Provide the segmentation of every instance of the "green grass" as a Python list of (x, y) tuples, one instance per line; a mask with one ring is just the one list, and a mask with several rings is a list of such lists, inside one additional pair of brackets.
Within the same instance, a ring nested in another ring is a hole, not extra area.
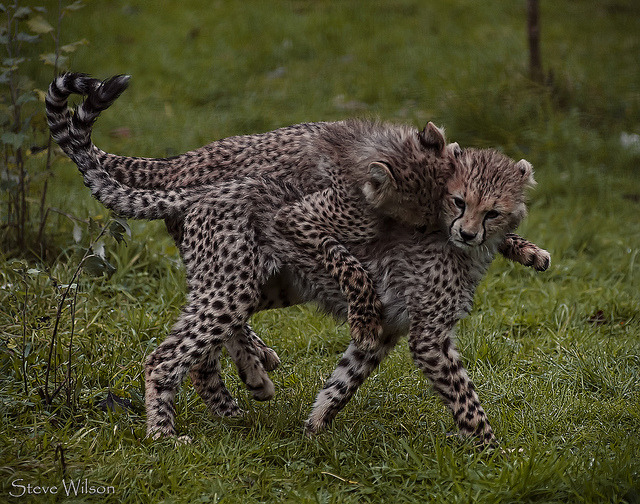
[[(477, 292), (474, 310), (459, 326), (459, 347), (504, 451), (482, 452), (449, 436), (454, 422), (413, 364), (403, 341), (342, 412), (328, 432), (309, 441), (301, 427), (316, 394), (348, 343), (348, 329), (304, 306), (254, 316), (253, 326), (277, 351), (284, 362), (272, 375), (278, 394), (269, 404), (250, 401), (230, 362), (224, 362), (227, 383), (247, 414), (236, 420), (212, 419), (188, 382), (177, 399), (178, 430), (195, 438), (193, 444), (175, 448), (172, 442), (144, 440), (143, 360), (169, 330), (184, 300), (184, 275), (174, 247), (160, 223), (132, 223), (133, 235), (127, 246), (106, 239), (107, 258), (118, 270), (111, 278), (79, 278), (73, 328), (69, 301), (60, 321), (50, 390), (67, 374), (71, 334), (72, 383), (47, 407), (40, 398), (60, 291), (53, 283), (68, 284), (89, 239), (86, 233), (77, 245), (72, 238), (73, 223), (61, 216), (50, 217), (48, 233), (59, 255), (47, 262), (3, 260), (0, 264), (0, 456), (1, 502), (64, 501), (64, 495), (11, 497), (12, 483), (51, 486), (85, 477), (91, 485), (115, 488), (109, 497), (79, 496), (77, 502), (346, 502), (640, 502), (640, 153), (620, 147), (621, 132), (640, 132), (640, 9), (633, 0), (542, 3), (543, 63), (553, 75), (547, 88), (534, 87), (526, 78), (525, 2), (361, 2), (295, 1), (255, 2), (152, 2), (94, 2), (65, 20), (63, 32), (70, 42), (85, 37), (91, 42), (73, 54), (72, 69), (104, 77), (121, 72), (133, 74), (132, 86), (98, 122), (94, 139), (105, 150), (134, 155), (173, 155), (223, 136), (261, 131), (296, 122), (370, 115), (420, 126), (430, 119), (447, 127), (448, 136), (465, 146), (498, 147), (514, 157), (527, 157), (535, 166), (538, 183), (521, 233), (552, 252), (552, 269), (541, 275), (498, 258)], [(81, 218), (106, 216), (105, 209), (91, 198), (72, 164), (58, 162), (48, 204)], [(106, 413), (97, 406), (110, 393), (131, 400), (131, 408)], [(34, 83), (43, 88), (51, 75), (34, 67)], [(46, 270), (51, 274), (21, 274), (19, 268)], [(128, 128), (127, 135), (112, 135), (117, 128)]]

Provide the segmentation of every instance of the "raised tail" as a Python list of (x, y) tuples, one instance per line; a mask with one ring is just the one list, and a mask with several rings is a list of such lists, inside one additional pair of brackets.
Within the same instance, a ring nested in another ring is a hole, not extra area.
[[(45, 100), (47, 117), (52, 136), (65, 153), (77, 163), (76, 159), (92, 149), (91, 134), (93, 124), (101, 112), (109, 107), (126, 89), (131, 76), (123, 75), (115, 76), (105, 81), (101, 81), (79, 73), (66, 73), (59, 76), (51, 83)], [(83, 95), (87, 98), (76, 110), (72, 117), (68, 105), (68, 97), (73, 94)], [(83, 166), (78, 167), (83, 171)]]
[[(125, 186), (112, 177), (101, 165), (96, 155), (99, 151), (91, 142), (91, 133), (93, 124), (101, 112), (110, 106), (126, 88), (130, 78), (125, 75), (116, 76), (104, 81), (100, 81), (78, 73), (66, 73), (58, 77), (51, 83), (45, 100), (47, 117), (52, 137), (62, 149), (77, 165), (84, 178), (85, 185), (90, 188), (94, 197), (121, 216), (140, 219), (164, 219), (182, 215), (188, 206), (202, 197), (203, 191), (194, 189), (162, 190), (138, 190)], [(68, 97), (73, 94), (85, 95), (85, 99), (72, 113), (68, 106)]]

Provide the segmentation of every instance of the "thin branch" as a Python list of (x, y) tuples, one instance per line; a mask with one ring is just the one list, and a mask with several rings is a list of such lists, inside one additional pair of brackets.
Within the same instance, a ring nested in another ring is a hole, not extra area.
[(528, 0), (527, 5), (527, 21), (528, 31), (529, 53), (529, 62), (530, 78), (535, 82), (542, 83), (543, 79), (543, 71), (540, 50), (540, 31), (539, 8), (538, 0)]
[(75, 318), (77, 302), (78, 290), (76, 287), (74, 294), (72, 305), (71, 314), (71, 330), (68, 351), (68, 359), (67, 376), (66, 380), (67, 384), (67, 405), (70, 407), (75, 406), (75, 399), (72, 406), (72, 400), (71, 402), (72, 392), (72, 356), (73, 340), (75, 329)]
[[(47, 145), (47, 155), (45, 169), (46, 175), (40, 201), (40, 222), (37, 240), (41, 247), (41, 255), (44, 250), (42, 240), (48, 212), (45, 211), (46, 197), (48, 190), (48, 183), (49, 179), (52, 175), (53, 153), (54, 147), (51, 134), (49, 134)], [(54, 79), (60, 70), (59, 65), (60, 49), (61, 27), (63, 15), (62, 0), (58, 0), (58, 9), (57, 26), (55, 31), (52, 35), (55, 47), (55, 57), (53, 73)]]

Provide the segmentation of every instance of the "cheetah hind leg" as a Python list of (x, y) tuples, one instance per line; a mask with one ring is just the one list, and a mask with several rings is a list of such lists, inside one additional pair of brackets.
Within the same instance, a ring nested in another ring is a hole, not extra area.
[[(196, 388), (201, 396), (209, 406), (215, 405), (215, 414), (229, 416), (241, 414), (241, 411), (225, 386), (220, 375), (218, 359), (222, 341), (209, 338), (204, 341), (199, 341), (195, 334), (210, 334), (209, 328), (199, 327), (199, 316), (192, 306), (188, 306), (183, 312), (165, 341), (148, 357), (145, 367), (145, 402), (147, 414), (147, 436), (155, 439), (167, 436), (172, 437), (176, 436), (174, 398), (185, 376), (189, 372)], [(203, 357), (202, 348), (209, 349)]]
[(239, 375), (254, 399), (264, 401), (272, 399), (275, 393), (275, 388), (266, 371), (276, 369), (280, 362), (276, 352), (265, 345), (247, 323), (232, 338), (225, 343), (229, 355), (236, 365)]
[(227, 389), (222, 380), (220, 373), (219, 355), (221, 349), (218, 347), (213, 349), (193, 367), (189, 372), (192, 383), (198, 394), (206, 404), (211, 414), (215, 416), (226, 417), (233, 417), (240, 416), (244, 413), (239, 407), (236, 402)]

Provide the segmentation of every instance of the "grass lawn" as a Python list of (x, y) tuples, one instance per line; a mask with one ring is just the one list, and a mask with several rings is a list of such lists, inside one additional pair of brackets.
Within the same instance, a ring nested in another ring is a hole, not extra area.
[[(337, 418), (327, 433), (307, 440), (301, 428), (315, 396), (349, 342), (348, 329), (304, 306), (255, 315), (252, 325), (279, 354), (283, 364), (271, 375), (278, 393), (271, 403), (253, 403), (230, 362), (223, 362), (227, 384), (247, 414), (236, 420), (211, 418), (188, 382), (177, 397), (178, 430), (195, 439), (189, 446), (144, 440), (143, 359), (166, 336), (184, 300), (184, 272), (162, 223), (134, 223), (126, 244), (104, 238), (107, 260), (118, 269), (109, 277), (80, 276), (69, 291), (56, 329), (57, 308), (88, 243), (108, 217), (105, 209), (91, 197), (71, 161), (57, 161), (46, 204), (95, 224), (77, 224), (60, 213), (50, 215), (47, 231), (51, 245), (47, 261), (16, 258), (12, 250), (0, 251), (0, 501), (293, 503), (430, 502), (640, 502), (640, 142), (620, 142), (640, 129), (640, 5), (633, 0), (542, 2), (542, 56), (549, 83), (541, 88), (528, 81), (524, 2), (320, 1), (94, 1), (63, 21), (63, 37), (69, 41), (85, 38), (90, 42), (72, 54), (71, 68), (103, 78), (122, 72), (133, 76), (130, 88), (98, 121), (93, 141), (107, 151), (144, 156), (173, 155), (228, 135), (263, 131), (298, 122), (365, 116), (423, 126), (428, 119), (445, 126), (449, 137), (464, 146), (496, 147), (534, 163), (538, 185), (520, 233), (552, 252), (552, 268), (541, 275), (498, 257), (477, 292), (474, 310), (459, 326), (457, 342), (503, 450), (482, 452), (452, 436), (454, 421), (413, 364), (404, 340)], [(52, 75), (33, 65), (33, 82), (43, 89)], [(48, 379), (48, 391), (61, 390), (48, 405), (41, 397)], [(63, 485), (87, 480), (69, 498)], [(41, 188), (36, 177), (31, 189), (36, 202)], [(29, 168), (35, 175), (43, 159), (34, 158)], [(122, 398), (127, 406), (103, 407)]]

